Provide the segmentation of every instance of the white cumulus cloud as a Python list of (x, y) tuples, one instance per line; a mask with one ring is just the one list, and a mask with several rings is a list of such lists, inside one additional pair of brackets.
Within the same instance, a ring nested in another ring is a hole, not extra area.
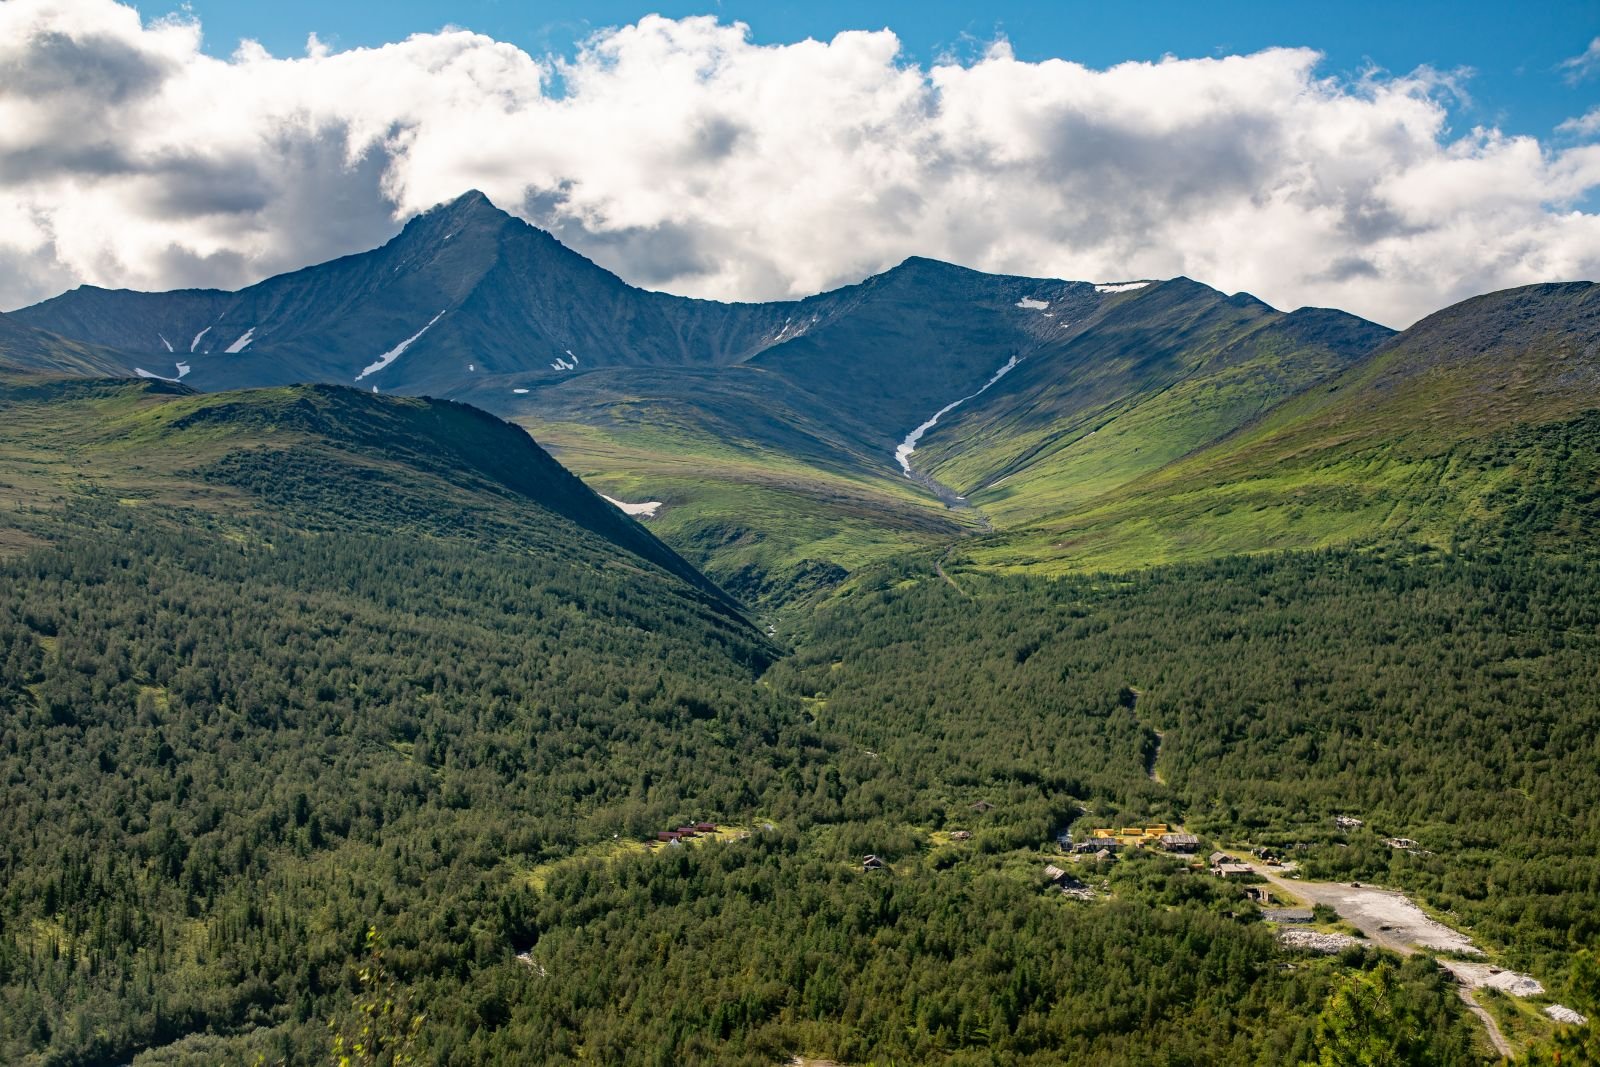
[(474, 187), (637, 284), (697, 296), (750, 300), (799, 295), (851, 282), (916, 253), (993, 271), (1094, 280), (1187, 275), (1227, 290), (1246, 289), (1279, 306), (1336, 305), (1396, 326), (1469, 294), (1527, 282), (1600, 275), (1600, 217), (1580, 207), (1600, 184), (1600, 144), (1554, 146), (1488, 129), (1450, 130), (1445, 102), (1457, 87), (1434, 71), (1339, 81), (1318, 75), (1319, 55), (1303, 48), (1092, 69), (1068, 61), (1018, 62), (1002, 40), (971, 62), (906, 63), (891, 31), (841, 33), (829, 41), (757, 46), (743, 25), (652, 17), (595, 35), (572, 57), (536, 57), (485, 36), (449, 29), (373, 49), (333, 50), (313, 36), (303, 57), (275, 58), (248, 41), (226, 61), (200, 52), (201, 26), (184, 16), (151, 21), (113, 0), (7, 0), (0, 14), (0, 307), (16, 307), (81, 282), (128, 287), (233, 286), (383, 242), (406, 216)]

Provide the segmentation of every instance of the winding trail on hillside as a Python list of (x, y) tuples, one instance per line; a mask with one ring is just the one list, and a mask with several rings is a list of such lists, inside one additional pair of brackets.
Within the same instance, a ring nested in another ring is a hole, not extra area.
[(1492, 1014), (1475, 1000), (1466, 986), (1457, 986), (1457, 992), (1459, 997), (1470, 1012), (1477, 1016), (1484, 1025), (1491, 1043), (1500, 1056), (1508, 1060), (1512, 1059), (1515, 1053), (1509, 1042), (1504, 1036)]
[[(1356, 927), (1374, 945), (1404, 955), (1413, 955), (1421, 947), (1436, 950), (1479, 952), (1465, 936), (1428, 918), (1402, 894), (1374, 887), (1287, 880), (1258, 866), (1255, 870), (1287, 899), (1298, 899), (1311, 904), (1324, 904), (1334, 908), (1342, 919)], [(1514, 1051), (1491, 1013), (1476, 1001), (1469, 986), (1462, 983), (1456, 991), (1464, 1006), (1482, 1022), (1491, 1044), (1501, 1056), (1511, 1059)], [(1441, 961), (1441, 966), (1458, 978), (1446, 962)]]

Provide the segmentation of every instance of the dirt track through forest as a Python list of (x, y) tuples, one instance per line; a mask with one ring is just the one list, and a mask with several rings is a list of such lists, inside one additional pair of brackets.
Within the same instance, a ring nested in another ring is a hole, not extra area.
[[(1353, 884), (1290, 881), (1257, 867), (1264, 878), (1287, 898), (1297, 898), (1311, 904), (1324, 904), (1337, 910), (1340, 917), (1360, 930), (1372, 944), (1408, 956), (1422, 949), (1481, 955), (1482, 951), (1466, 936), (1428, 917), (1420, 908), (1401, 893)], [(1459, 972), (1444, 961), (1440, 964), (1459, 980), (1468, 979), (1456, 989), (1462, 1003), (1481, 1021), (1495, 1050), (1505, 1058), (1513, 1057), (1513, 1051), (1493, 1016), (1475, 1000), (1471, 991), (1474, 984), (1470, 976), (1478, 973), (1473, 965), (1464, 965)]]

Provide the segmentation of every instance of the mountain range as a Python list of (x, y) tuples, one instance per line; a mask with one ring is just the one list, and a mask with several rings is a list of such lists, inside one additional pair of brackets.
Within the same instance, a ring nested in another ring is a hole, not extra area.
[(1585, 282), (1535, 286), (1471, 300), (1431, 316), (1402, 334), (1331, 308), (1279, 312), (1247, 294), (1227, 295), (1187, 278), (1099, 283), (990, 275), (918, 257), (846, 288), (787, 303), (727, 304), (638, 290), (473, 192), (412, 219), (389, 244), (232, 291), (148, 293), (82, 287), (0, 318), (0, 350), (12, 365), (84, 373), (120, 371), (213, 391), (315, 382), (464, 401), (520, 423), (568, 466), (610, 497), (661, 503), (650, 523), (678, 551), (748, 602), (773, 605), (835, 584), (866, 562), (973, 533), (961, 558), (972, 564), (1069, 570), (1362, 539), (1398, 525), (1439, 534), (1482, 493), (1464, 481), (1449, 500), (1430, 489), (1426, 514), (1407, 525), (1392, 481), (1423, 459), (1437, 467), (1464, 439), (1581, 410), (1595, 369), (1595, 287)]
[[(1377, 1005), (1361, 1040), (1392, 1061), (1470, 1065), (1594, 1036), (1541, 1009), (1600, 1014), (1591, 947), (1600, 943), (1600, 776), (1592, 742), (1600, 726), (1600, 285), (1562, 281), (1481, 295), (1397, 332), (1330, 308), (1278, 309), (1186, 278), (1090, 282), (995, 276), (921, 258), (805, 301), (725, 305), (636, 290), (473, 193), (411, 220), (389, 245), (230, 292), (77, 290), (0, 317), (0, 801), (19, 828), (0, 847), (0, 1061), (85, 1067), (328, 1062), (353, 1048), (426, 1063), (1311, 1063), (1340, 1041), (1354, 1004)], [(1357, 880), (1406, 892), (1484, 954), (1446, 963), (1547, 990), (1521, 1000), (1456, 985), (1425, 953), (1394, 956), (1389, 924), (1358, 940), (1344, 890)], [(1200, 855), (1287, 856), (1343, 910), (1286, 917), (1296, 884), (1248, 887), (1108, 827), (1177, 828)], [(1340, 946), (1337, 955), (1301, 952), (1276, 921)]]

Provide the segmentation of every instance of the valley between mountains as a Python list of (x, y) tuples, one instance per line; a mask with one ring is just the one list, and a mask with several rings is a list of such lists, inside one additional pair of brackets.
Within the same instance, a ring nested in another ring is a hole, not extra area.
[[(0, 788), (11, 829), (0, 843), (0, 1062), (38, 1065), (324, 1063), (358, 1044), (381, 1063), (1456, 1063), (1593, 1063), (1600, 998), (1600, 285), (1559, 280), (1471, 298), (1399, 331), (1329, 308), (1279, 309), (1187, 278), (1067, 280), (996, 276), (917, 257), (847, 288), (781, 303), (724, 304), (638, 290), (471, 192), (410, 220), (386, 245), (228, 292), (79, 289), (0, 316)], [(1406, 930), (1361, 910), (1401, 893)]]

